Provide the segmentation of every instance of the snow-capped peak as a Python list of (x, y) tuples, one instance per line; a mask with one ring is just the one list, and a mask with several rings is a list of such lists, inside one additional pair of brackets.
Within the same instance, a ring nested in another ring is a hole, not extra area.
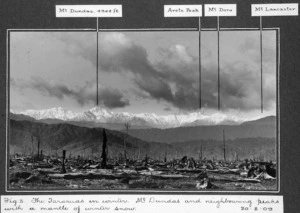
[(109, 116), (113, 115), (113, 112), (111, 112), (104, 108), (97, 106), (99, 107), (95, 107), (89, 110), (88, 111), (96, 115), (103, 116)]
[(23, 112), (20, 113), (34, 118), (38, 120), (45, 119), (56, 119), (65, 120), (70, 120), (76, 116), (76, 113), (75, 113), (70, 110), (65, 109), (61, 107), (56, 107), (58, 108), (53, 108), (42, 110), (27, 110)]
[(58, 119), (66, 121), (91, 122), (104, 123), (130, 123), (136, 126), (146, 126), (160, 128), (169, 128), (183, 126), (213, 125), (224, 124), (239, 124), (247, 120), (241, 119), (240, 117), (220, 112), (213, 112), (197, 111), (189, 113), (173, 114), (161, 116), (154, 113), (141, 113), (137, 114), (125, 112), (115, 113), (104, 108), (98, 106), (91, 109), (79, 113), (68, 110), (61, 107), (54, 108), (42, 110), (27, 110), (21, 113), (22, 114), (32, 117), (38, 120), (45, 119)]

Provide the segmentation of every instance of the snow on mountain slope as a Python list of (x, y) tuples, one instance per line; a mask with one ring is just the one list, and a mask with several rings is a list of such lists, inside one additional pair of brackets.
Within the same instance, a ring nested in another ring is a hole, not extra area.
[(23, 112), (20, 113), (34, 118), (38, 120), (45, 119), (56, 119), (65, 120), (69, 120), (73, 119), (76, 115), (77, 114), (69, 110), (65, 109), (61, 107), (57, 107), (59, 108), (54, 108), (42, 110), (27, 110)]
[(170, 128), (184, 126), (214, 125), (223, 124), (229, 124), (233, 125), (248, 121), (237, 116), (227, 114), (220, 112), (216, 112), (208, 114), (199, 111), (190, 113), (174, 114), (167, 115), (161, 116), (154, 113), (142, 113), (136, 114), (125, 112), (119, 113), (115, 113), (106, 109), (99, 107), (95, 107), (89, 110), (79, 113), (73, 112), (61, 107), (57, 107), (59, 108), (54, 108), (42, 110), (27, 110), (20, 113), (34, 118), (38, 120), (45, 119), (57, 119), (65, 121), (89, 122), (104, 123), (129, 123), (133, 125), (148, 126), (158, 128)]

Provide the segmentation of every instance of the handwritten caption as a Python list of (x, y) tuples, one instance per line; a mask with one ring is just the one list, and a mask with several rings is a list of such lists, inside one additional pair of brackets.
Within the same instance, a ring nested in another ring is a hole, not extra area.
[(33, 213), (38, 212), (52, 212), (85, 213), (108, 212), (141, 212), (150, 213), (158, 211), (175, 212), (198, 212), (199, 207), (207, 212), (216, 213), (221, 211), (235, 213), (245, 212), (249, 213), (256, 212), (262, 212), (283, 213), (283, 200), (282, 196), (241, 196), (197, 195), (121, 195), (57, 195), (53, 196), (43, 195), (38, 196), (25, 195), (21, 196), (1, 196), (1, 212), (4, 213), (13, 212), (17, 213), (22, 212), (29, 212)]
[(202, 15), (202, 5), (164, 5), (164, 17), (201, 17)]
[(251, 12), (252, 16), (298, 16), (299, 14), (298, 10), (299, 4), (297, 3), (289, 3), (285, 4), (282, 3), (278, 4), (252, 4), (251, 7)]
[(122, 5), (56, 5), (56, 17), (62, 18), (75, 17), (122, 17)]
[(236, 16), (237, 14), (236, 4), (205, 4), (204, 11), (205, 9), (205, 16)]

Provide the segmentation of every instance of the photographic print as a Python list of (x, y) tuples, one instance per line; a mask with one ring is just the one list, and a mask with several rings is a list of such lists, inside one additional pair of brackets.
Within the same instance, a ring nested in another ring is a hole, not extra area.
[(204, 28), (191, 30), (96, 30), (62, 31), (58, 30), (14, 31), (9, 32), (9, 95), (8, 186), (9, 190), (39, 191), (48, 190), (75, 190), (168, 191), (222, 191), (278, 191), (278, 85), (278, 29), (226, 29)]
[(68, 212), (79, 213), (108, 212), (200, 212), (256, 213), (261, 212), (279, 213), (300, 211), (297, 204), (299, 179), (297, 174), (299, 158), (299, 70), (299, 3), (294, 1), (284, 2), (276, 0), (268, 1), (181, 1), (177, 0), (147, 1), (140, 0), (122, 1), (117, 0), (51, 1), (11, 1), (3, 0), (0, 5), (1, 22), (0, 35), (1, 56), (0, 97), (1, 124), (0, 133), (1, 170), (0, 187), (1, 195), (0, 204), (2, 213), (39, 212)]

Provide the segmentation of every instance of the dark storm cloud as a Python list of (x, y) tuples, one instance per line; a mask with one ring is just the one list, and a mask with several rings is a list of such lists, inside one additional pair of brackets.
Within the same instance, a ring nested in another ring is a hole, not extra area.
[[(141, 90), (154, 99), (168, 101), (172, 101), (173, 97), (170, 85), (166, 82), (162, 73), (155, 69), (148, 60), (147, 52), (144, 48), (135, 44), (121, 33), (111, 33), (105, 35), (99, 42), (99, 70), (101, 71), (122, 73), (124, 74), (129, 73), (134, 76), (133, 83)], [(87, 38), (82, 38), (79, 40), (72, 38), (59, 37), (68, 47), (66, 51), (73, 56), (79, 56), (91, 62), (96, 66), (96, 46), (89, 46), (80, 41)], [(94, 38), (93, 36), (89, 36), (89, 38)]]
[(161, 57), (161, 61), (156, 65), (159, 70), (163, 70), (164, 79), (165, 78), (172, 82), (176, 83), (178, 86), (183, 85), (183, 86), (187, 85), (191, 86), (191, 84), (196, 83), (198, 79), (198, 58), (190, 54), (188, 49), (181, 45), (171, 45), (168, 49), (164, 49), (160, 51)]
[(118, 90), (109, 88), (105, 88), (101, 90), (100, 89), (99, 98), (99, 102), (108, 107), (109, 108), (121, 108), (126, 106), (129, 105), (129, 100), (125, 99), (124, 98), (123, 96)]
[[(43, 79), (39, 77), (32, 77), (31, 80), (30, 84), (29, 82), (30, 87), (39, 91), (44, 95), (52, 96), (58, 98), (58, 99), (62, 99), (65, 97), (63, 96), (68, 96), (77, 97), (76, 92), (70, 89), (66, 86), (62, 84), (58, 83), (52, 83)], [(78, 97), (79, 102), (81, 101), (80, 97), (79, 99)]]
[[(61, 99), (68, 97), (73, 99), (77, 101), (79, 105), (84, 105), (90, 102), (95, 103), (96, 95), (96, 85), (91, 83), (87, 82), (85, 86), (81, 88), (71, 89), (59, 82), (50, 82), (43, 79), (39, 77), (32, 77), (30, 81), (26, 83), (22, 81), (18, 86), (23, 89), (26, 88), (30, 88), (38, 91), (44, 95)], [(129, 101), (123, 97), (122, 93), (116, 89), (99, 86), (99, 102), (105, 106), (109, 108), (115, 108), (124, 107), (129, 105)]]
[[(255, 45), (255, 41), (246, 41), (241, 49), (246, 50), (248, 45), (251, 53), (252, 59), (248, 58), (249, 53), (245, 53), (243, 57), (235, 62), (226, 63), (222, 61), (220, 73), (220, 89), (221, 105), (222, 109), (233, 109), (248, 110), (259, 109), (261, 105), (260, 98), (260, 66), (256, 59), (257, 52), (253, 51), (250, 46)], [(163, 70), (165, 74), (165, 79), (175, 85), (174, 100), (173, 105), (183, 109), (196, 109), (199, 105), (199, 87), (198, 58), (190, 55), (188, 49), (176, 44), (176, 47), (171, 47), (167, 50), (163, 56), (158, 69)], [(207, 52), (203, 55), (202, 61), (204, 65), (202, 65), (201, 95), (202, 105), (209, 108), (217, 108), (218, 93), (217, 82), (218, 82), (217, 73), (217, 63), (210, 57), (211, 53)], [(272, 68), (274, 65), (275, 51), (269, 46), (263, 48), (264, 53), (269, 53), (263, 59), (264, 68), (263, 77), (263, 98), (265, 109), (271, 109), (274, 105), (276, 98), (276, 77), (275, 72)]]
[(101, 69), (112, 72), (130, 73), (134, 75), (133, 81), (138, 88), (149, 95), (152, 99), (159, 100), (163, 100), (178, 108), (187, 109), (197, 109), (197, 92), (196, 88), (197, 76), (197, 60), (188, 53), (184, 46), (178, 45), (172, 45), (169, 49), (162, 51), (162, 61), (157, 64), (152, 64), (149, 62), (146, 50), (142, 47), (135, 44), (123, 35), (121, 34), (113, 34), (115, 35), (105, 39), (101, 47), (103, 51), (99, 57)]
[[(107, 72), (114, 72), (132, 75), (132, 82), (141, 92), (135, 94), (141, 94), (140, 98), (145, 98), (145, 94), (149, 98), (160, 101), (161, 100), (165, 101), (179, 108), (188, 109), (196, 108), (196, 102), (194, 97), (190, 93), (194, 94), (196, 90), (190, 89), (196, 85), (191, 85), (191, 81), (195, 83), (197, 79), (193, 76), (194, 69), (188, 64), (192, 61), (194, 66), (199, 66), (195, 64), (195, 58), (192, 58), (184, 47), (176, 45), (167, 50), (162, 50), (162, 56), (165, 60), (166, 63), (162, 62), (157, 65), (153, 65), (148, 59), (147, 51), (143, 47), (136, 44), (128, 38), (123, 33), (111, 33), (106, 35), (100, 40), (99, 47), (99, 70)], [(95, 54), (95, 46), (85, 46), (79, 41), (61, 39), (68, 44), (69, 44), (68, 53), (74, 55), (79, 55), (96, 65)]]
[[(222, 109), (230, 109), (251, 110), (260, 108), (260, 73), (259, 66), (254, 57), (252, 61), (246, 58), (233, 63), (222, 62), (220, 73), (220, 89), (221, 105)], [(197, 109), (199, 105), (199, 86), (198, 59), (191, 56), (185, 48), (179, 47), (175, 48), (171, 47), (163, 55), (162, 60), (158, 65), (158, 69), (164, 71), (164, 79), (175, 86), (174, 96), (172, 105), (182, 109)], [(210, 108), (217, 108), (218, 93), (217, 82), (218, 82), (217, 73), (217, 64), (209, 57), (203, 57), (202, 60), (206, 65), (202, 66), (201, 94), (202, 106)], [(273, 70), (266, 67), (263, 78), (264, 105), (265, 109), (272, 109), (276, 97), (275, 86), (275, 74)], [(269, 57), (264, 60), (264, 64), (268, 64), (274, 63), (274, 57)], [(270, 54), (275, 53), (269, 48)], [(208, 56), (211, 54), (204, 54)]]
[[(122, 73), (131, 77), (134, 85), (141, 91), (144, 99), (146, 93), (148, 97), (158, 101), (162, 100), (175, 107), (182, 109), (191, 110), (198, 109), (199, 105), (199, 72), (198, 57), (191, 54), (187, 48), (181, 45), (173, 45), (166, 49), (161, 49), (160, 54), (160, 60), (153, 65), (148, 59), (147, 51), (141, 46), (137, 45), (122, 33), (111, 33), (105, 35), (100, 42), (99, 47), (99, 67), (101, 71)], [(222, 109), (234, 109), (247, 110), (258, 109), (260, 106), (260, 78), (258, 70), (259, 66), (257, 52), (255, 48), (257, 45), (257, 40), (253, 39), (249, 39), (237, 50), (246, 57), (234, 63), (222, 64), (220, 80), (221, 82), (221, 105)], [(202, 59), (203, 64), (202, 69), (202, 106), (210, 108), (217, 108), (217, 67), (216, 62), (210, 57), (211, 53), (207, 51)], [(266, 108), (270, 108), (275, 100), (275, 82), (269, 80), (275, 77), (274, 73), (270, 72), (270, 69), (266, 69), (264, 79), (264, 102)], [(73, 49), (72, 54), (77, 54), (95, 64), (94, 47), (83, 47), (82, 42), (78, 48)], [(268, 57), (264, 59), (264, 64), (269, 63), (273, 63), (273, 57)], [(264, 51), (269, 51), (268, 55), (275, 54), (272, 49), (265, 48)], [(72, 41), (72, 45), (77, 44)], [(267, 80), (270, 84), (266, 85)], [(71, 91), (66, 90), (67, 93)]]
[(191, 110), (195, 109), (199, 106), (198, 95), (198, 78), (199, 80), (198, 71), (198, 59), (190, 54), (188, 49), (184, 46), (176, 44), (178, 45), (172, 45), (168, 48), (160, 51), (161, 55), (161, 61), (156, 65), (157, 69), (162, 70), (165, 81), (169, 82), (173, 87), (173, 101), (170, 103), (174, 106), (181, 109)]
[(99, 55), (99, 60), (100, 68), (105, 71), (112, 72), (117, 72), (130, 73), (134, 75), (133, 81), (141, 90), (145, 92), (153, 98), (159, 100), (172, 101), (173, 97), (171, 89), (169, 84), (165, 80), (164, 75), (153, 67), (153, 65), (149, 62), (146, 50), (142, 47), (137, 45), (132, 42), (122, 34), (116, 33), (108, 37), (105, 37), (103, 42), (101, 43), (100, 48), (102, 50)]

